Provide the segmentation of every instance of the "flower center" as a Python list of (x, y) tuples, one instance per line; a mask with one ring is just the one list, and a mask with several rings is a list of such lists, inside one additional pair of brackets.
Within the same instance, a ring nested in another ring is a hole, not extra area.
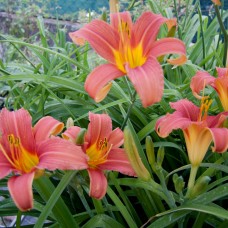
[(14, 136), (15, 135), (12, 134), (8, 135), (9, 150), (8, 154), (1, 144), (0, 143), (0, 148), (3, 153), (7, 159), (15, 169), (23, 173), (27, 173), (29, 172), (38, 164), (39, 160), (37, 154), (33, 153), (30, 152), (25, 149), (21, 143), (19, 138)]
[(144, 64), (147, 58), (143, 56), (143, 49), (142, 44), (138, 44), (138, 45), (133, 47), (131, 43), (131, 32), (130, 27), (128, 23), (121, 20), (120, 20), (119, 24), (119, 28), (118, 30), (120, 35), (120, 39), (119, 50), (113, 50), (114, 54), (114, 55), (118, 69), (125, 73), (126, 73), (125, 65), (128, 64), (130, 68), (135, 68)]
[(208, 112), (209, 108), (210, 107), (212, 103), (212, 98), (211, 100), (208, 96), (204, 96), (203, 98), (202, 96), (200, 110), (198, 118), (197, 122), (198, 121), (204, 121), (207, 117)]
[(108, 142), (106, 138), (103, 139), (105, 140), (101, 140), (87, 148), (86, 153), (88, 155), (89, 159), (88, 163), (90, 168), (96, 168), (98, 165), (103, 163), (106, 162), (108, 155), (112, 147), (112, 145), (108, 145)]

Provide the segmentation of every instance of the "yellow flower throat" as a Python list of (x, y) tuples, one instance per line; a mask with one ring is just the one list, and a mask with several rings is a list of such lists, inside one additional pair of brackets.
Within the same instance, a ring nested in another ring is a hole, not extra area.
[(0, 143), (0, 148), (2, 152), (14, 168), (22, 173), (27, 173), (31, 171), (39, 162), (39, 158), (38, 158), (37, 154), (33, 153), (30, 152), (25, 149), (21, 143), (19, 138), (14, 136), (15, 135), (12, 134), (8, 135), (8, 137), (9, 149), (8, 154), (5, 149)]
[(131, 41), (131, 32), (130, 27), (128, 23), (121, 20), (120, 19), (119, 25), (119, 29), (118, 29), (120, 36), (119, 50), (113, 50), (114, 55), (116, 62), (117, 68), (123, 72), (126, 73), (125, 65), (128, 64), (130, 68), (135, 68), (144, 64), (147, 58), (143, 55), (143, 48), (142, 43), (137, 44), (135, 47), (132, 46)]
[(103, 163), (106, 162), (108, 155), (112, 147), (112, 145), (109, 145), (107, 140), (105, 137), (104, 140), (100, 140), (96, 143), (92, 145), (86, 150), (86, 154), (88, 155), (89, 159), (88, 163), (90, 168), (96, 168), (98, 165)]

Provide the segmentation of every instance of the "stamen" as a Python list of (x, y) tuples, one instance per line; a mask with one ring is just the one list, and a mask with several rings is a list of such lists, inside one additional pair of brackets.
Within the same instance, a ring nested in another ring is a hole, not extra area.
[(93, 145), (88, 148), (86, 152), (89, 157), (89, 166), (94, 168), (98, 166), (98, 165), (103, 163), (107, 160), (108, 154), (109, 154), (111, 150), (113, 145), (111, 144), (109, 147), (108, 143), (107, 138), (104, 138), (104, 140), (100, 140), (97, 144), (98, 145)]
[(26, 173), (31, 171), (30, 170), (38, 164), (39, 160), (38, 156), (35, 154), (29, 153), (23, 146), (20, 142), (20, 139), (12, 134), (11, 134), (7, 137), (9, 144), (9, 152), (6, 151), (0, 143), (0, 148), (7, 159), (16, 170)]
[(213, 100), (208, 97), (210, 96), (205, 96), (203, 97), (202, 97), (201, 101), (200, 112), (198, 118), (197, 122), (198, 121), (204, 121), (207, 117), (208, 112), (209, 108), (211, 105), (213, 101), (211, 101)]

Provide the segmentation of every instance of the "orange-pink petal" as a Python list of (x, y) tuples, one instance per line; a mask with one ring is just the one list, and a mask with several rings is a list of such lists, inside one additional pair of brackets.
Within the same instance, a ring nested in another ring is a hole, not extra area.
[(32, 184), (34, 177), (34, 172), (30, 173), (24, 174), (20, 176), (14, 176), (9, 179), (8, 184), (8, 188), (12, 198), (14, 201), (16, 205), (21, 211), (25, 211), (29, 210), (33, 208), (33, 199)]
[(161, 40), (155, 41), (150, 51), (150, 55), (157, 57), (168, 54), (176, 54), (180, 55), (180, 57), (176, 59), (170, 59), (167, 61), (171, 64), (176, 65), (181, 65), (185, 63), (187, 61), (185, 44), (180, 40), (176, 38), (162, 38)]
[(108, 170), (117, 171), (126, 175), (132, 176), (136, 176), (136, 174), (132, 167), (126, 154), (124, 150), (125, 149), (117, 148), (116, 149), (112, 149), (109, 154), (106, 162), (102, 164), (99, 165), (99, 168), (103, 170)]
[(79, 132), (80, 132), (81, 128), (77, 126), (73, 126), (69, 128), (63, 133), (62, 132), (62, 136), (64, 139), (72, 141), (74, 143), (75, 143)]
[[(123, 76), (124, 73), (122, 71), (118, 70), (116, 66), (112, 64), (103, 64), (94, 69), (88, 76), (85, 82), (85, 89), (90, 96), (95, 100), (98, 100), (100, 97), (102, 89), (112, 80), (113, 80), (121, 76)], [(106, 91), (106, 93), (102, 95), (103, 100), (107, 94), (108, 91)], [(100, 98), (99, 101), (101, 100)]]
[(212, 141), (212, 137), (207, 128), (200, 126), (194, 123), (195, 124), (192, 124), (185, 129), (183, 131), (186, 144), (187, 148), (188, 155), (190, 163), (194, 166), (199, 166), (199, 165), (202, 161), (204, 159), (205, 155), (208, 150), (209, 146), (210, 145)]
[(224, 68), (216, 67), (217, 73), (218, 73), (218, 77), (226, 77), (224, 76), (228, 77), (228, 67)]
[(85, 141), (92, 145), (98, 142), (100, 139), (103, 140), (108, 138), (112, 131), (112, 122), (110, 117), (106, 114), (95, 114), (91, 112), (89, 114), (89, 118), (90, 122), (88, 128)]
[(161, 100), (163, 93), (164, 83), (163, 72), (161, 67), (157, 60), (153, 57), (150, 57), (145, 63), (145, 64), (140, 67), (137, 67), (133, 69), (128, 66), (128, 64), (126, 67), (129, 79), (130, 79), (136, 90), (141, 100), (144, 107), (147, 107)]
[(63, 130), (64, 126), (64, 124), (62, 123), (50, 116), (46, 116), (46, 117), (41, 118), (36, 124), (34, 127), (34, 133), (36, 142), (37, 142), (50, 138), (50, 136), (54, 135), (54, 136), (58, 134)]
[(0, 116), (0, 130), (3, 134), (4, 133), (2, 137), (4, 137), (7, 142), (7, 136), (13, 134), (14, 137), (19, 139), (20, 143), (21, 144), (22, 144), (25, 149), (29, 151), (29, 153), (35, 153), (35, 142), (33, 134), (32, 123), (32, 119), (28, 111), (24, 109), (23, 108), (16, 111), (9, 111), (5, 108), (4, 107), (1, 111)]
[(155, 128), (159, 136), (163, 137), (167, 137), (172, 131), (173, 130), (181, 128), (181, 129), (185, 129), (190, 125), (197, 120), (199, 113), (199, 108), (196, 106), (191, 102), (185, 99), (174, 103), (170, 103), (170, 105), (173, 109), (177, 109), (174, 113), (170, 114), (169, 113), (159, 119), (156, 123), (156, 124)]
[(110, 137), (106, 140), (112, 145), (112, 148), (119, 148), (122, 144), (123, 146), (124, 139), (124, 135), (122, 130), (118, 128), (114, 129), (116, 130), (113, 130), (109, 136)]
[(214, 84), (215, 78), (210, 75), (209, 73), (201, 71), (198, 71), (194, 77), (192, 77), (190, 87), (193, 93), (193, 95), (199, 99), (200, 99), (203, 97), (199, 95), (201, 90), (202, 90), (206, 87), (205, 86), (209, 84), (210, 85), (213, 87), (214, 87)]
[(227, 151), (228, 147), (228, 129), (226, 128), (208, 128), (211, 134), (213, 139), (214, 145), (212, 148), (212, 150), (220, 153)]
[(7, 161), (2, 161), (2, 158), (5, 159), (4, 156), (5, 155), (2, 155), (1, 149), (0, 151), (0, 179), (1, 179), (8, 175), (13, 169), (13, 168), (9, 162)]
[(110, 16), (110, 25), (118, 32), (122, 32), (120, 31), (121, 27), (121, 23), (127, 24), (128, 27), (131, 32), (131, 30), (133, 25), (130, 13), (127, 11), (119, 13), (111, 13)]
[(42, 169), (54, 170), (56, 169), (69, 170), (80, 169), (84, 169), (88, 168), (87, 160), (88, 160), (86, 155), (85, 154), (82, 150), (80, 146), (77, 146), (70, 141), (69, 141), (59, 138), (55, 137), (57, 138), (52, 138), (42, 142), (38, 145), (38, 147), (37, 151), (39, 155), (39, 159), (40, 161), (37, 168)]
[(77, 41), (80, 37), (88, 41), (92, 48), (102, 57), (110, 62), (115, 63), (114, 55), (113, 54), (113, 50), (117, 50), (119, 47), (119, 35), (116, 30), (112, 28), (112, 26), (105, 22), (101, 20), (93, 20), (93, 21), (86, 25), (82, 28), (74, 32), (69, 33), (69, 35), (73, 41)]
[(90, 179), (90, 190), (89, 195), (94, 198), (98, 199), (102, 199), (106, 193), (108, 184), (107, 185), (107, 180), (104, 174), (101, 170), (89, 168), (88, 171)]
[(132, 46), (134, 47), (140, 43), (142, 43), (143, 47), (143, 53), (146, 57), (148, 55), (157, 37), (159, 31), (162, 24), (168, 20), (168, 19), (163, 17), (160, 15), (153, 14), (152, 12), (144, 12), (138, 19), (135, 23), (133, 27), (133, 37), (131, 41)]

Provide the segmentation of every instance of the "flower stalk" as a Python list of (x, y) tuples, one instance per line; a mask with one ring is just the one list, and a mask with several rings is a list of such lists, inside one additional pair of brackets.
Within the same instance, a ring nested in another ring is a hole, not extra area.
[(188, 189), (186, 194), (186, 198), (191, 198), (191, 193), (194, 187), (195, 183), (195, 181), (197, 173), (199, 166), (196, 166), (192, 165), (191, 167), (189, 179), (188, 184)]

